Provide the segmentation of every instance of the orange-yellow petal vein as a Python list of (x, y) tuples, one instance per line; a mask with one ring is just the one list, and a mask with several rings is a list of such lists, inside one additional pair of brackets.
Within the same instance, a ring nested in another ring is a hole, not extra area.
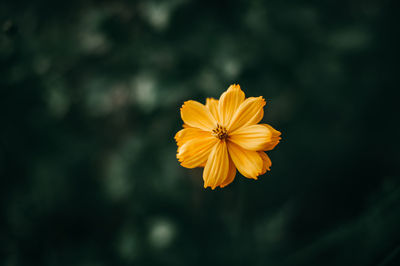
[(236, 175), (236, 169), (235, 165), (229, 155), (229, 169), (227, 177), (225, 179), (220, 186), (222, 188), (228, 185), (233, 182), (234, 179)]
[(228, 132), (232, 132), (239, 128), (247, 125), (251, 125), (256, 124), (262, 119), (263, 113), (263, 108), (266, 104), (264, 99), (260, 96), (261, 97), (250, 97), (245, 100), (239, 107), (230, 121), (228, 128)]
[(231, 156), (232, 160), (239, 171), (242, 175), (248, 178), (256, 179), (262, 173), (263, 167), (263, 161), (258, 152), (246, 150), (235, 144), (231, 142), (228, 142), (228, 147), (229, 155)]
[(273, 131), (272, 127), (268, 127), (263, 125), (252, 125), (241, 127), (233, 132), (229, 136), (229, 141), (231, 141), (245, 149), (249, 150), (256, 151), (266, 150), (267, 147), (271, 147), (272, 145), (276, 145), (275, 143), (279, 140)]
[(181, 163), (182, 166), (188, 168), (192, 168), (204, 166), (210, 153), (212, 149), (216, 144), (218, 140), (210, 134), (208, 137), (193, 138), (187, 141), (181, 146), (178, 149), (177, 157)]
[(210, 131), (215, 128), (217, 123), (215, 119), (211, 113), (208, 108), (207, 108), (202, 104), (196, 101), (190, 100), (185, 102), (181, 108), (181, 117), (185, 124), (189, 126), (199, 128), (206, 131)]
[(207, 98), (206, 101), (206, 106), (210, 111), (211, 113), (219, 124), (220, 122), (221, 124), (219, 116), (218, 107), (219, 103), (218, 100), (217, 100), (213, 98)]
[(227, 126), (228, 125), (239, 106), (241, 105), (245, 98), (245, 93), (241, 90), (239, 85), (231, 85), (226, 92), (223, 93), (220, 98), (219, 103), (218, 110), (219, 108), (219, 115), (221, 122), (223, 126)]
[(195, 138), (200, 139), (206, 137), (210, 137), (210, 133), (209, 131), (205, 131), (197, 128), (189, 127), (185, 127), (187, 128), (182, 129), (176, 133), (175, 138), (176, 141), (178, 146), (181, 146), (188, 141)]
[(282, 133), (276, 130), (271, 126), (267, 124), (259, 124), (266, 127), (270, 130), (271, 134), (271, 141), (266, 144), (263, 148), (262, 150), (267, 151), (272, 150), (280, 141), (281, 137), (280, 136), (281, 134)]
[(218, 186), (220, 186), (227, 177), (229, 172), (229, 161), (228, 152), (227, 148), (226, 141), (219, 141), (214, 147), (209, 156), (203, 172), (204, 188), (209, 186), (213, 189)]

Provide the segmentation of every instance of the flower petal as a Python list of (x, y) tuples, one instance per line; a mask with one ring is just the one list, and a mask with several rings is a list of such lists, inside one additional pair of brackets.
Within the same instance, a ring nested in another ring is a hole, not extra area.
[(239, 171), (242, 175), (248, 178), (257, 179), (257, 176), (261, 174), (263, 169), (263, 161), (258, 152), (246, 150), (235, 144), (231, 142), (228, 142), (228, 147), (229, 155), (231, 156), (232, 160)]
[(191, 168), (200, 167), (204, 166), (210, 153), (212, 149), (215, 145), (217, 143), (218, 139), (209, 134), (209, 136), (205, 136), (193, 138), (184, 142), (178, 149), (177, 157), (182, 166), (187, 168)]
[(249, 125), (244, 127), (240, 127), (229, 135), (229, 140), (235, 143), (245, 149), (255, 151), (260, 151), (269, 149), (275, 147), (279, 142), (280, 136), (279, 138), (280, 133), (268, 125), (263, 125), (257, 124), (259, 125)]
[(214, 147), (209, 155), (208, 159), (203, 172), (204, 188), (210, 186), (213, 190), (216, 187), (221, 185), (223, 181), (227, 178), (229, 171), (229, 158), (228, 153), (227, 146), (225, 141), (219, 141)]
[(219, 115), (222, 126), (227, 126), (240, 105), (241, 105), (245, 98), (245, 93), (241, 90), (239, 85), (234, 84), (229, 87), (227, 91), (223, 93), (220, 97), (218, 109), (219, 109)]
[(263, 147), (264, 152), (265, 151), (268, 151), (274, 149), (275, 146), (280, 142), (281, 138), (281, 132), (280, 132), (276, 130), (271, 126), (267, 124), (259, 124), (266, 127), (270, 130), (272, 134), (271, 141)]
[(262, 171), (260, 175), (262, 175), (266, 173), (268, 169), (268, 171), (269, 171), (272, 164), (272, 163), (269, 157), (265, 152), (259, 151), (258, 153), (262, 159), (263, 161), (263, 166)]
[(196, 101), (190, 100), (185, 102), (181, 108), (181, 117), (185, 124), (189, 126), (199, 128), (207, 131), (211, 130), (216, 127), (216, 121), (210, 112), (208, 108), (207, 108), (202, 104)]
[(229, 155), (229, 169), (228, 174), (226, 178), (222, 183), (220, 186), (221, 188), (225, 187), (231, 183), (232, 183), (236, 175), (236, 169), (235, 165)]
[(197, 128), (189, 127), (186, 126), (185, 128), (177, 132), (174, 138), (175, 138), (176, 141), (178, 146), (182, 146), (184, 144), (188, 141), (192, 139), (197, 138), (209, 137), (212, 134), (208, 131), (205, 131)]
[(220, 121), (218, 110), (219, 101), (213, 98), (207, 98), (206, 101), (206, 106), (210, 111), (211, 113), (214, 117), (217, 122), (221, 122)]
[(251, 125), (256, 124), (262, 119), (263, 115), (263, 110), (262, 110), (266, 103), (264, 99), (260, 96), (261, 97), (249, 97), (241, 104), (236, 112), (232, 118), (227, 128), (231, 132), (232, 132), (239, 128), (247, 125)]

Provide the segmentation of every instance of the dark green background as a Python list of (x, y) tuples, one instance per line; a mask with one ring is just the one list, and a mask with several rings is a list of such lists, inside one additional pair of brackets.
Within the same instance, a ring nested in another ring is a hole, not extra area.
[[(82, 1), (1, 1), (0, 6), (0, 115), (1, 119), (0, 142), (0, 265), (12, 266), (17, 265), (270, 265), (275, 266), (308, 265), (400, 265), (400, 207), (398, 97), (393, 93), (398, 87), (398, 9), (394, 1), (263, 1), (259, 0), (243, 1)], [(181, 127), (179, 108), (185, 100), (194, 99), (204, 102), (206, 97), (218, 97), (231, 83), (239, 83), (248, 96), (265, 96), (267, 103), (264, 121), (282, 132), (282, 141), (270, 154), (273, 169), (257, 181), (246, 179), (239, 175), (226, 189), (203, 190), (201, 169), (190, 170), (182, 168), (175, 159), (176, 147), (173, 136)]]

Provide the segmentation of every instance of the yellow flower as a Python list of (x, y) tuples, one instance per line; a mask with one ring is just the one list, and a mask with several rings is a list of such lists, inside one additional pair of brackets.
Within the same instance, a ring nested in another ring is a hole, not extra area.
[(256, 179), (270, 169), (271, 161), (265, 151), (272, 150), (279, 142), (281, 133), (267, 124), (258, 124), (263, 117), (264, 113), (265, 100), (261, 97), (250, 97), (245, 100), (245, 93), (235, 84), (230, 86), (226, 92), (221, 95), (219, 100), (208, 98), (205, 105), (193, 100), (186, 101), (180, 109), (184, 128), (174, 136), (178, 146), (177, 157), (182, 166), (187, 168), (204, 167), (203, 176), (204, 188), (209, 187), (213, 189), (219, 186), (224, 188), (234, 180), (237, 170), (247, 178)]

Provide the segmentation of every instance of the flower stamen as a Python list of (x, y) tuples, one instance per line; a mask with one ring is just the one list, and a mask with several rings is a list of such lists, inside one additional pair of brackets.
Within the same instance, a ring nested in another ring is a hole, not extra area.
[(212, 135), (221, 140), (223, 140), (227, 138), (228, 138), (228, 134), (226, 128), (218, 124), (217, 123), (217, 127), (216, 128), (212, 130)]

